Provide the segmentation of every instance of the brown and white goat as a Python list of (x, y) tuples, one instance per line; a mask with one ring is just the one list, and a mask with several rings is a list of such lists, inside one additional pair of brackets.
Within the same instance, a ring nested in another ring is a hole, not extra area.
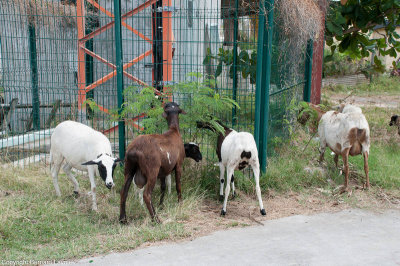
[(145, 203), (153, 220), (159, 222), (151, 198), (154, 187), (158, 178), (161, 182), (161, 191), (160, 206), (164, 198), (166, 187), (165, 178), (175, 169), (176, 188), (178, 195), (178, 201), (181, 201), (181, 186), (180, 181), (183, 161), (185, 157), (185, 150), (181, 135), (179, 131), (179, 114), (187, 114), (175, 102), (165, 104), (163, 116), (167, 119), (169, 130), (162, 134), (154, 134), (138, 136), (128, 146), (125, 158), (125, 180), (124, 185), (121, 191), (120, 210), (120, 222), (126, 223), (126, 201), (130, 185), (133, 179), (138, 188), (142, 188), (145, 186), (143, 197)]
[(393, 115), (391, 118), (391, 120), (389, 124), (389, 126), (397, 126), (398, 128), (398, 133), (400, 136), (400, 117), (397, 115)]
[[(370, 188), (369, 177), (368, 159), (370, 144), (370, 132), (368, 123), (364, 115), (358, 109), (350, 108), (349, 107), (345, 113), (334, 111), (323, 112), (318, 106), (311, 104), (308, 105), (318, 113), (318, 133), (320, 140), (320, 162), (324, 161), (324, 153), (327, 146), (336, 154), (334, 160), (337, 167), (338, 165), (338, 158), (340, 154), (343, 158), (345, 177), (345, 182), (342, 191), (347, 191), (349, 182), (349, 168), (348, 159), (349, 155), (353, 156), (362, 154), (364, 157), (364, 169), (366, 177), (366, 182), (363, 187)], [(304, 113), (303, 116), (300, 120), (304, 120)]]

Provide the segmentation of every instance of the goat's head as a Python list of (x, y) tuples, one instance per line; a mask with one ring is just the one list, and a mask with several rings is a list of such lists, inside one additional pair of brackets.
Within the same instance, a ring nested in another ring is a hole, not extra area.
[(169, 102), (164, 105), (164, 110), (163, 117), (166, 118), (170, 115), (177, 114), (186, 114), (186, 112), (182, 109), (181, 109), (177, 103), (173, 102)]
[(177, 103), (173, 102), (169, 102), (164, 105), (164, 108), (163, 117), (167, 119), (168, 125), (170, 126), (173, 124), (177, 125), (179, 124), (178, 117), (179, 114), (186, 114), (186, 112), (182, 109), (181, 109)]
[(334, 110), (340, 113), (342, 113), (344, 108), (345, 108), (346, 104), (342, 103), (338, 105), (332, 107), (332, 110)]
[(115, 168), (116, 167), (118, 162), (121, 161), (119, 158), (113, 158), (111, 155), (107, 154), (101, 154), (95, 159), (84, 163), (81, 165), (97, 165), (100, 177), (103, 179), (107, 188), (110, 189), (114, 187), (113, 176)]
[(398, 115), (393, 115), (391, 118), (391, 120), (389, 124), (389, 126), (392, 126), (400, 124), (400, 119)]
[(393, 126), (397, 125), (398, 129), (398, 133), (400, 136), (400, 117), (397, 115), (393, 115), (391, 118), (391, 120), (389, 124), (389, 126)]
[(185, 151), (185, 155), (187, 158), (191, 158), (198, 162), (202, 160), (202, 155), (201, 153), (198, 145), (192, 142), (188, 143), (185, 143), (184, 145)]
[(300, 124), (304, 125), (310, 120), (314, 122), (318, 123), (322, 116), (325, 112), (322, 110), (320, 106), (312, 104), (312, 103), (301, 102), (300, 105), (297, 120)]

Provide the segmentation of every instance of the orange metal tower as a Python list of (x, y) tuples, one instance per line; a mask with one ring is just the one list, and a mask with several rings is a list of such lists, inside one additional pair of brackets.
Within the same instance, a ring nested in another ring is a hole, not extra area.
[[(85, 108), (86, 93), (116, 76), (116, 66), (106, 59), (91, 51), (84, 46), (86, 42), (96, 36), (112, 28), (116, 24), (114, 20), (98, 28), (89, 34), (85, 34), (85, 1), (89, 3), (109, 17), (114, 19), (114, 14), (108, 11), (94, 0), (77, 0), (78, 55), (78, 108), (81, 110)], [(147, 8), (151, 8), (157, 2), (162, 5), (162, 9), (156, 11), (161, 13), (162, 25), (162, 80), (163, 84), (169, 84), (172, 80), (172, 44), (173, 40), (172, 25), (172, 13), (171, 0), (149, 0), (121, 16), (122, 24), (125, 28), (151, 44), (153, 44), (153, 36), (149, 37), (146, 36), (134, 28), (134, 25), (128, 25), (125, 21), (127, 18), (139, 13)], [(110, 67), (112, 71), (95, 81), (91, 84), (87, 85), (86, 80), (85, 54), (89, 55), (95, 59), (105, 64)], [(153, 48), (139, 55), (123, 65), (123, 75), (140, 85), (147, 86), (152, 86), (147, 84), (139, 78), (132, 75), (125, 71), (143, 59), (148, 56), (153, 55), (153, 85), (155, 84), (154, 76), (154, 61)], [(99, 105), (99, 109), (104, 112), (108, 113), (108, 109)], [(162, 91), (154, 89), (156, 95), (162, 95)], [(155, 27), (153, 19), (153, 29)]]

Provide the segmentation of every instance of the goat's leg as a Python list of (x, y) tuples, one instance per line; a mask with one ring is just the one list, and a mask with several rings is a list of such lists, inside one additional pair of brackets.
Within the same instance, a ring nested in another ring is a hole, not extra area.
[(336, 153), (334, 157), (334, 161), (335, 163), (337, 169), (338, 167), (338, 161), (339, 157)]
[(219, 200), (222, 201), (224, 200), (224, 196), (223, 192), (224, 188), (224, 183), (225, 179), (224, 181), (225, 168), (221, 161), (219, 164), (220, 170), (220, 185)]
[(326, 144), (324, 140), (320, 140), (320, 146), (319, 150), (320, 154), (319, 163), (321, 164), (324, 160), (324, 155), (326, 148)]
[(88, 170), (89, 178), (91, 186), (92, 205), (92, 209), (93, 211), (97, 211), (96, 194), (96, 186), (94, 176), (95, 178), (95, 171), (94, 166), (88, 166)]
[(71, 165), (67, 163), (67, 164), (64, 165), (63, 168), (64, 171), (72, 182), (74, 186), (74, 192), (77, 196), (79, 193), (79, 185), (75, 177), (72, 173), (71, 171), (72, 167)]
[(364, 188), (369, 189), (370, 187), (369, 179), (369, 175), (368, 158), (368, 152), (364, 152), (363, 157), (364, 155), (364, 169), (366, 177), (366, 183), (364, 184)]
[(230, 191), (230, 184), (231, 178), (233, 175), (234, 171), (234, 167), (231, 166), (227, 166), (227, 181), (225, 191), (225, 196), (222, 211), (221, 209), (221, 214), (223, 217), (226, 213), (226, 209), (228, 198)]
[(235, 198), (235, 188), (234, 179), (234, 175), (231, 176), (231, 180), (232, 194), (232, 198)]
[(158, 205), (162, 205), (163, 203), (164, 198), (165, 194), (166, 186), (166, 182), (165, 177), (161, 177), (160, 179), (161, 185), (161, 191), (160, 204)]
[[(120, 193), (120, 215), (119, 220), (121, 223), (125, 223), (127, 222), (126, 215), (126, 201), (128, 194), (129, 189), (132, 182), (133, 178), (134, 177), (129, 174), (125, 174), (125, 181)], [(141, 196), (141, 201), (143, 201), (143, 193)], [(140, 191), (139, 193), (139, 198), (140, 196)]]
[(181, 165), (177, 165), (175, 168), (175, 174), (176, 188), (178, 196), (178, 201), (179, 203), (182, 199), (181, 192), (181, 185), (180, 181), (182, 170)]
[(168, 191), (168, 194), (171, 194), (171, 174), (169, 174), (166, 178), (166, 183)]
[(350, 148), (346, 148), (342, 153), (343, 162), (345, 175), (345, 180), (343, 188), (341, 189), (341, 193), (348, 191), (349, 181), (349, 165), (348, 160)]
[(152, 196), (152, 192), (155, 186), (157, 177), (157, 174), (153, 175), (155, 173), (147, 175), (146, 174), (147, 180), (147, 182), (146, 187), (143, 194), (143, 198), (145, 203), (147, 207), (151, 217), (154, 222), (155, 220), (158, 224), (160, 222), (155, 212), (154, 205), (153, 207), (151, 196)]
[(51, 165), (50, 165), (53, 182), (55, 188), (56, 194), (59, 198), (61, 195), (61, 194), (58, 182), (58, 174), (60, 170), (63, 159), (61, 156), (57, 156), (51, 155), (52, 159)]
[(266, 215), (266, 212), (263, 206), (262, 196), (261, 195), (261, 191), (259, 183), (259, 163), (254, 164), (256, 165), (251, 165), (252, 167), (256, 185), (256, 192), (259, 203), (260, 208), (260, 212), (262, 215)]
[(343, 174), (342, 173), (342, 170), (340, 169), (338, 164), (339, 156), (339, 155), (335, 153), (334, 160), (336, 168), (339, 170), (339, 175)]

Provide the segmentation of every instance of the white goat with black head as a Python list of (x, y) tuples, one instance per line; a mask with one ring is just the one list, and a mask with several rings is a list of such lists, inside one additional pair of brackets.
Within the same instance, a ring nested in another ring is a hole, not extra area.
[(113, 156), (110, 142), (105, 135), (83, 124), (72, 121), (64, 121), (56, 127), (51, 137), (50, 162), (50, 167), (57, 196), (61, 196), (58, 181), (58, 174), (63, 162), (65, 162), (63, 169), (74, 185), (74, 193), (79, 194), (79, 185), (71, 171), (72, 168), (82, 171), (88, 172), (91, 185), (92, 205), (92, 210), (97, 210), (96, 197), (96, 186), (94, 176), (100, 176), (103, 180), (107, 188), (111, 189), (114, 185), (113, 178), (113, 173), (119, 159)]
[[(232, 186), (232, 195), (235, 196), (234, 175), (234, 170), (242, 170), (250, 165), (253, 171), (256, 185), (256, 192), (260, 208), (260, 212), (262, 215), (266, 215), (261, 195), (261, 190), (259, 184), (259, 176), (260, 172), (259, 168), (258, 151), (253, 135), (247, 132), (238, 132), (223, 125), (224, 124), (218, 123), (225, 129), (225, 134), (219, 133), (218, 135), (216, 152), (219, 159), (220, 175), (220, 200), (224, 199), (223, 207), (221, 211), (221, 215), (225, 216), (228, 197), (230, 192), (230, 186)], [(216, 129), (211, 124), (198, 122), (198, 127), (208, 129), (216, 132)], [(225, 180), (224, 176), (226, 168), (227, 174), (227, 179), (225, 191), (225, 197), (223, 192)]]

